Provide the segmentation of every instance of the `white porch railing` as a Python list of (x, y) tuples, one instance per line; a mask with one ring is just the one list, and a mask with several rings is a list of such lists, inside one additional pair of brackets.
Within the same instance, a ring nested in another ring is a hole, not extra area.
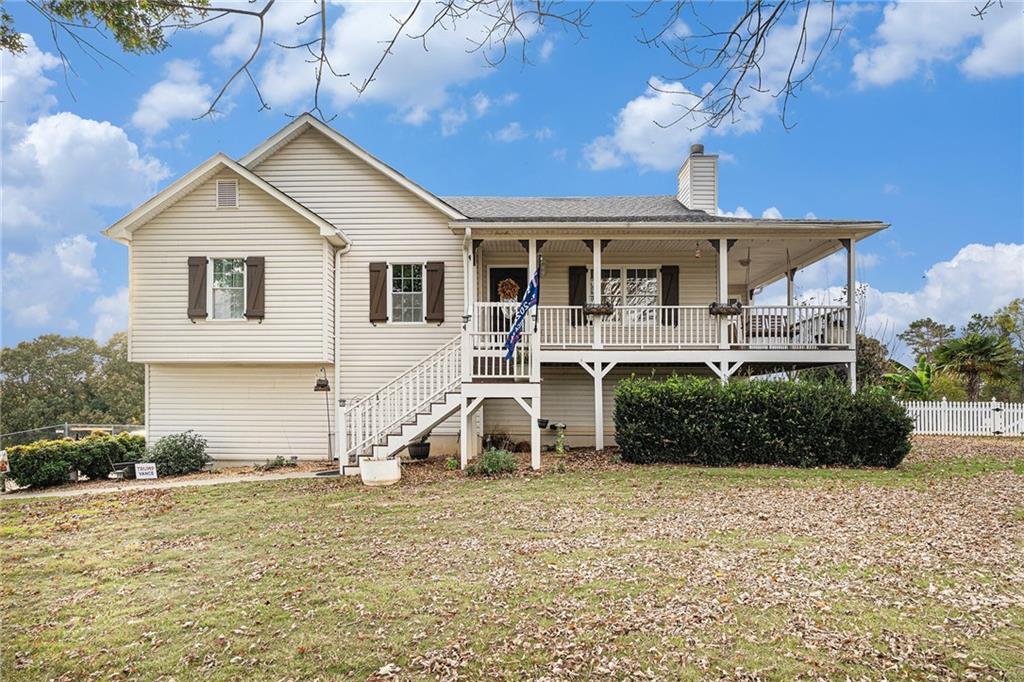
[(744, 307), (739, 315), (722, 317), (723, 323), (728, 325), (729, 344), (750, 348), (792, 349), (830, 347), (850, 347), (847, 324), (848, 308), (844, 306), (808, 306), (754, 306)]
[(905, 401), (900, 403), (915, 422), (915, 433), (935, 435), (1008, 436), (1024, 436), (1024, 403), (1004, 403), (993, 400), (989, 402), (979, 401), (948, 401), (944, 399), (939, 401)]
[(392, 431), (405, 422), (415, 418), (417, 413), (428, 410), (431, 404), (444, 398), (446, 392), (457, 390), (462, 381), (461, 346), (461, 334), (369, 395), (354, 400), (344, 410), (345, 423), (349, 436), (344, 456), (348, 457), (365, 452), (374, 445), (382, 443)]

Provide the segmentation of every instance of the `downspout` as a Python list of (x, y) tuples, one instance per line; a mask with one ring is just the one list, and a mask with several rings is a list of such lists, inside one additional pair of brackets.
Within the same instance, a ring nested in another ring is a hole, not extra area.
[(349, 251), (351, 245), (347, 242), (344, 247), (335, 250), (334, 277), (334, 340), (333, 344), (334, 354), (333, 360), (335, 403), (335, 452), (338, 458), (340, 473), (346, 461), (347, 439), (347, 427), (343, 402), (341, 398), (340, 340), (341, 320), (341, 301), (340, 284), (341, 256)]

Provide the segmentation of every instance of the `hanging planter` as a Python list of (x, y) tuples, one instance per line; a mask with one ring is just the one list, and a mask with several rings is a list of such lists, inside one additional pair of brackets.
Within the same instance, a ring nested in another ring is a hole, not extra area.
[(583, 311), (584, 315), (595, 316), (611, 316), (614, 312), (614, 304), (610, 303), (588, 303), (583, 305)]
[(709, 312), (711, 315), (722, 316), (732, 316), (741, 314), (742, 310), (742, 304), (738, 301), (734, 303), (725, 304), (714, 302), (709, 305)]

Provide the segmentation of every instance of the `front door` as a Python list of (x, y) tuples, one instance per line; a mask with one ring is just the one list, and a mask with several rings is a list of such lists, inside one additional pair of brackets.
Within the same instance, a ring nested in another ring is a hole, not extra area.
[[(511, 278), (519, 287), (519, 295), (517, 299), (521, 300), (526, 291), (528, 275), (525, 267), (491, 267), (489, 271), (489, 301), (493, 303), (500, 302), (498, 291), (498, 285), (501, 281)], [(510, 327), (515, 308), (511, 307), (507, 310), (494, 310), (488, 323), (491, 331), (507, 333)]]

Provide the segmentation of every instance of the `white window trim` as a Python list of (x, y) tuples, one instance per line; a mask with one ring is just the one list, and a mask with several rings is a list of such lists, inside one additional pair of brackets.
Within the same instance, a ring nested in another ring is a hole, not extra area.
[[(411, 260), (394, 260), (387, 263), (387, 311), (388, 319), (387, 324), (395, 326), (429, 326), (426, 320), (427, 306), (427, 265), (426, 261)], [(421, 290), (423, 319), (416, 321), (395, 321), (393, 310), (393, 265), (421, 265), (422, 281)]]
[[(217, 255), (207, 257), (207, 308), (208, 314), (206, 319), (213, 322), (220, 323), (242, 323), (250, 321), (245, 316), (245, 307), (247, 299), (247, 268), (245, 263), (247, 257), (238, 255)], [(218, 259), (241, 259), (243, 263), (242, 275), (243, 273), (243, 313), (242, 317), (236, 318), (216, 318), (214, 315), (213, 296), (214, 286), (214, 261)]]
[[(218, 210), (231, 210), (240, 208), (240, 184), (237, 179), (225, 178), (227, 179), (218, 179), (215, 181), (214, 208)], [(219, 203), (219, 198), (220, 194), (219, 187), (220, 183), (227, 183), (225, 182), (235, 183), (235, 196), (236, 204), (233, 206), (221, 206)]]
[[(623, 295), (625, 298), (626, 290), (626, 270), (633, 269), (656, 270), (656, 275), (657, 289), (655, 294), (656, 298), (655, 306), (660, 306), (662, 298), (662, 287), (661, 266), (654, 264), (619, 264), (615, 263), (607, 264), (602, 263), (601, 270), (619, 270), (619, 274)], [(589, 299), (593, 291), (593, 265), (587, 265), (587, 291)]]

